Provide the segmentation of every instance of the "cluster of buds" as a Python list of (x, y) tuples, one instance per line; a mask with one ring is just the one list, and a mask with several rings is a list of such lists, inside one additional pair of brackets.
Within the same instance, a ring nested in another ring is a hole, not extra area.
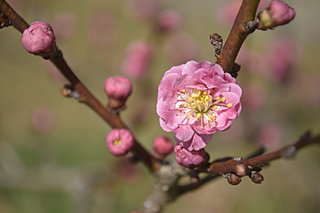
[(275, 0), (277, 1), (272, 1), (267, 8), (258, 14), (258, 18), (259, 22), (257, 28), (261, 30), (273, 29), (275, 27), (286, 24), (293, 20), (296, 14), (295, 10), (281, 0)]

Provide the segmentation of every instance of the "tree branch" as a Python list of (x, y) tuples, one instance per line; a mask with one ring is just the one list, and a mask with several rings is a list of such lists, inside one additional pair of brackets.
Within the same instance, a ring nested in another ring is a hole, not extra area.
[(231, 160), (224, 162), (214, 162), (209, 166), (208, 171), (209, 173), (216, 174), (238, 173), (238, 165), (243, 165), (249, 169), (242, 175), (239, 176), (244, 176), (249, 174), (251, 168), (263, 167), (263, 166), (271, 161), (276, 160), (282, 158), (288, 158), (293, 157), (296, 152), (301, 149), (309, 145), (316, 144), (320, 144), (320, 134), (313, 137), (312, 138), (310, 132), (307, 132), (296, 142), (290, 145), (284, 147), (276, 151), (269, 153), (257, 156), (244, 160)]
[[(77, 91), (80, 96), (79, 101), (86, 104), (88, 106), (94, 111), (107, 123), (113, 128), (124, 128), (128, 129), (128, 126), (121, 120), (119, 116), (115, 114), (108, 111), (102, 104), (85, 86), (74, 73), (69, 66), (65, 60), (61, 51), (57, 46), (57, 50), (53, 57), (50, 58), (50, 60), (58, 69), (72, 85), (73, 88)], [(16, 29), (22, 33), (26, 29), (29, 27), (28, 23), (15, 11), (12, 8), (5, 0), (0, 0), (0, 10), (11, 20), (12, 24)], [(154, 171), (158, 169), (160, 163), (135, 139), (135, 144), (132, 149), (132, 153), (139, 158), (150, 171)]]
[(239, 11), (234, 23), (227, 39), (222, 49), (221, 54), (217, 58), (217, 63), (221, 65), (225, 72), (233, 72), (233, 68), (235, 60), (242, 45), (248, 35), (254, 31), (256, 26), (253, 23), (260, 0), (243, 0), (242, 4)]

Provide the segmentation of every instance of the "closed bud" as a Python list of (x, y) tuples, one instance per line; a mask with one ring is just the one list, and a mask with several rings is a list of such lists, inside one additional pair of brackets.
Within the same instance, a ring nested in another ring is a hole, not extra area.
[(236, 174), (230, 173), (226, 175), (227, 181), (232, 185), (237, 185), (242, 181), (241, 177), (237, 176)]
[(46, 23), (41, 21), (36, 21), (38, 22), (33, 22), (23, 33), (22, 38), (22, 42), (25, 49), (30, 53), (41, 56), (45, 58), (49, 58), (53, 56), (56, 50), (55, 36), (52, 29), (50, 25)]
[(267, 8), (258, 14), (259, 23), (258, 28), (259, 29), (263, 30), (272, 29), (275, 27), (286, 24), (293, 20), (296, 14), (295, 10), (281, 0), (275, 0), (277, 1), (272, 1)]
[(131, 95), (132, 91), (132, 85), (130, 80), (124, 77), (120, 76), (113, 76), (107, 79), (106, 78), (104, 89), (109, 99), (109, 101), (108, 106), (112, 109), (120, 109), (124, 107), (127, 99)]
[(256, 183), (257, 184), (261, 184), (264, 179), (262, 175), (259, 173), (255, 171), (254, 170), (251, 174), (250, 179), (251, 177), (252, 182)]
[(156, 23), (156, 27), (161, 31), (168, 32), (174, 30), (176, 30), (181, 24), (181, 17), (179, 13), (177, 11), (168, 9), (161, 12), (158, 17)]
[(153, 149), (155, 153), (159, 155), (159, 156), (164, 158), (165, 157), (171, 153), (172, 153), (174, 149), (174, 145), (169, 138), (168, 138), (164, 136), (159, 136), (155, 138), (153, 142)]
[(134, 139), (132, 134), (129, 130), (125, 129), (113, 129), (107, 136), (106, 140), (107, 146), (109, 150), (113, 155), (118, 156), (122, 156), (128, 153), (133, 146), (134, 144)]

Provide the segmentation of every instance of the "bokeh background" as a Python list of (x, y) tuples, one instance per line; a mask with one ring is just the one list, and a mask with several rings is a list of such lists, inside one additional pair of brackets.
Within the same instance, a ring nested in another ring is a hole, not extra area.
[[(110, 129), (102, 120), (86, 107), (73, 100), (62, 97), (59, 92), (65, 81), (50, 63), (27, 53), (21, 45), (21, 34), (9, 26), (0, 31), (0, 213), (13, 213), (126, 212), (139, 208), (152, 189), (153, 179), (142, 165), (132, 166), (125, 160), (111, 156), (105, 146), (105, 137)], [(128, 122), (143, 145), (151, 151), (152, 140), (159, 135), (173, 136), (161, 130), (155, 110), (157, 87), (164, 72), (174, 65), (184, 63), (190, 59), (215, 61), (208, 35), (216, 31), (225, 39), (231, 26), (235, 11), (239, 4), (239, 0), (161, 0), (157, 1), (149, 0), (90, 0), (67, 1), (63, 0), (7, 0), (29, 23), (39, 20), (52, 24), (57, 37), (57, 42), (69, 63), (79, 77), (96, 96), (106, 104), (107, 100), (103, 90), (104, 80), (111, 75), (125, 75), (134, 81), (134, 91), (127, 104), (128, 108), (123, 114), (123, 119)], [(291, 0), (287, 2), (297, 10), (297, 17), (289, 25), (265, 32), (256, 32), (248, 38), (237, 60), (242, 66), (238, 81), (243, 89), (243, 112), (228, 131), (216, 133), (207, 149), (213, 159), (228, 156), (245, 156), (261, 144), (272, 150), (293, 142), (306, 130), (311, 129), (316, 133), (320, 133), (320, 76), (319, 43), (320, 33), (318, 19), (320, 3), (316, 0), (302, 1)], [(194, 192), (185, 195), (166, 207), (165, 212), (217, 212), (221, 213), (280, 212), (284, 213), (319, 212), (320, 206), (320, 149), (316, 146), (303, 149), (293, 161), (279, 160), (261, 172), (266, 180), (260, 185), (255, 185), (246, 177), (239, 186), (231, 186), (222, 178), (213, 182)]]

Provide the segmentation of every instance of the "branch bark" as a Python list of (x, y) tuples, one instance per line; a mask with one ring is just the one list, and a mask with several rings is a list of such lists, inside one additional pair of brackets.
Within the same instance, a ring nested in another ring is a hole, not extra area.
[(225, 44), (222, 49), (221, 54), (217, 58), (217, 63), (221, 65), (225, 72), (232, 72), (235, 60), (241, 47), (247, 36), (255, 30), (255, 26), (252, 25), (255, 18), (257, 8), (259, 4), (260, 0), (243, 0), (241, 6), (234, 23)]
[[(57, 46), (57, 50), (53, 57), (50, 58), (50, 60), (58, 69), (72, 85), (75, 90), (77, 91), (80, 96), (79, 101), (86, 104), (88, 106), (95, 112), (108, 124), (113, 128), (124, 128), (129, 129), (127, 125), (121, 120), (120, 116), (117, 115), (108, 111), (103, 105), (86, 87), (79, 79), (71, 69), (64, 58), (61, 51)], [(11, 20), (12, 24), (16, 29), (22, 33), (26, 29), (30, 26), (5, 0), (0, 0), (0, 10), (4, 12), (7, 17)], [(135, 144), (132, 149), (132, 153), (140, 159), (149, 170), (153, 172), (157, 170), (159, 166), (159, 162), (139, 143), (137, 139), (135, 139)]]

